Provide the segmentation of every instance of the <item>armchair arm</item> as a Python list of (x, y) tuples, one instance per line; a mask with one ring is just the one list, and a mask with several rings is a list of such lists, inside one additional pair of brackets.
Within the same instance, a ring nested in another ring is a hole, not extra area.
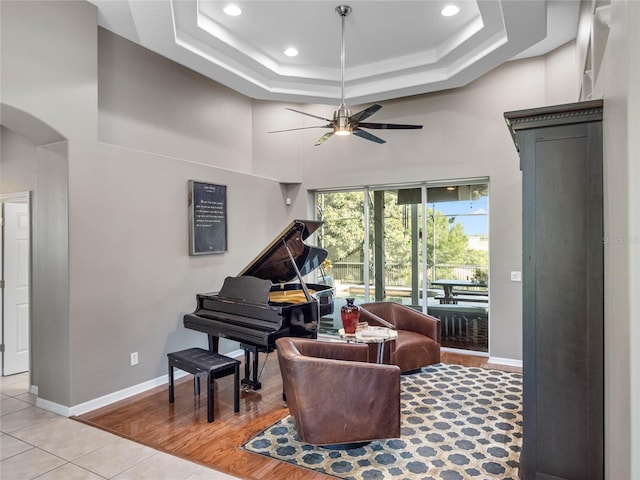
[(438, 343), (441, 343), (440, 319), (423, 313), (401, 304), (394, 304), (396, 329), (405, 330), (416, 332), (431, 338)]
[(377, 326), (386, 327), (392, 329), (397, 329), (395, 325), (385, 320), (379, 316), (366, 309), (364, 306), (361, 306), (360, 311), (359, 321), (366, 322), (370, 325)]
[(315, 357), (328, 359), (365, 362), (369, 362), (369, 350), (366, 345), (362, 344), (345, 343), (339, 342), (322, 341), (306, 339), (296, 339), (296, 346), (300, 354), (310, 357)]

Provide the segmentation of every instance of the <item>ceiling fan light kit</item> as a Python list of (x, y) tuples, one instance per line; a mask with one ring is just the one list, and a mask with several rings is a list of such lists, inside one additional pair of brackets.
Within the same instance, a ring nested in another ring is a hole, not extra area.
[(326, 125), (322, 125), (281, 130), (268, 132), (269, 133), (276, 133), (313, 128), (327, 128), (332, 130), (321, 137), (315, 144), (315, 146), (321, 145), (333, 135), (342, 136), (347, 136), (351, 134), (370, 141), (380, 144), (386, 143), (384, 140), (362, 129), (421, 129), (422, 125), (395, 124), (362, 122), (383, 107), (378, 104), (372, 105), (363, 110), (352, 115), (350, 110), (345, 106), (345, 82), (344, 78), (345, 74), (345, 17), (349, 15), (352, 11), (351, 7), (347, 5), (340, 5), (335, 8), (335, 11), (341, 18), (341, 99), (339, 107), (334, 113), (332, 120), (290, 108), (288, 110), (328, 122)]
[(333, 122), (334, 126), (334, 134), (343, 136), (351, 134), (351, 126), (349, 122), (349, 118), (351, 114), (350, 110), (342, 103), (339, 108), (335, 111), (334, 116)]

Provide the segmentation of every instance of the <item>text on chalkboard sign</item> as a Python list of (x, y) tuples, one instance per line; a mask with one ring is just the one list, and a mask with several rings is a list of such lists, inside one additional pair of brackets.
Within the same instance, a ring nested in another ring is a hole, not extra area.
[(227, 211), (226, 186), (189, 180), (189, 225), (190, 255), (197, 255), (227, 252)]

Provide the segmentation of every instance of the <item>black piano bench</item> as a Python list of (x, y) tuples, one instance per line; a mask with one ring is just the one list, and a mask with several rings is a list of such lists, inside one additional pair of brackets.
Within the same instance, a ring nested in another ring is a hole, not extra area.
[(207, 404), (208, 422), (213, 422), (214, 418), (214, 380), (234, 373), (234, 412), (239, 412), (239, 369), (240, 361), (235, 359), (200, 348), (191, 348), (186, 350), (168, 354), (169, 388), (169, 402), (174, 403), (174, 367), (187, 372), (195, 376), (195, 394), (199, 394), (199, 376), (207, 374)]

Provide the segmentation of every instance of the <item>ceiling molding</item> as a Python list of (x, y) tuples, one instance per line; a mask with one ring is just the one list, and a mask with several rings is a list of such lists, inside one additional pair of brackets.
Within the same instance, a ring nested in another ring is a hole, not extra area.
[[(99, 9), (99, 25), (107, 29), (252, 98), (299, 103), (335, 104), (340, 98), (340, 18), (334, 11), (335, 5), (322, 1), (236, 1), (244, 13), (238, 17), (229, 17), (220, 11), (228, 2), (201, 0), (177, 0), (129, 1), (91, 0)], [(349, 104), (361, 104), (463, 86), (511, 59), (544, 54), (576, 37), (579, 8), (579, 0), (480, 0), (463, 2), (461, 13), (455, 17), (442, 17), (439, 12), (446, 2), (437, 0), (425, 2), (393, 0), (383, 1), (345, 0), (354, 10), (345, 20), (346, 49), (345, 98)], [(301, 54), (293, 59), (282, 54), (288, 43), (295, 44)]]

